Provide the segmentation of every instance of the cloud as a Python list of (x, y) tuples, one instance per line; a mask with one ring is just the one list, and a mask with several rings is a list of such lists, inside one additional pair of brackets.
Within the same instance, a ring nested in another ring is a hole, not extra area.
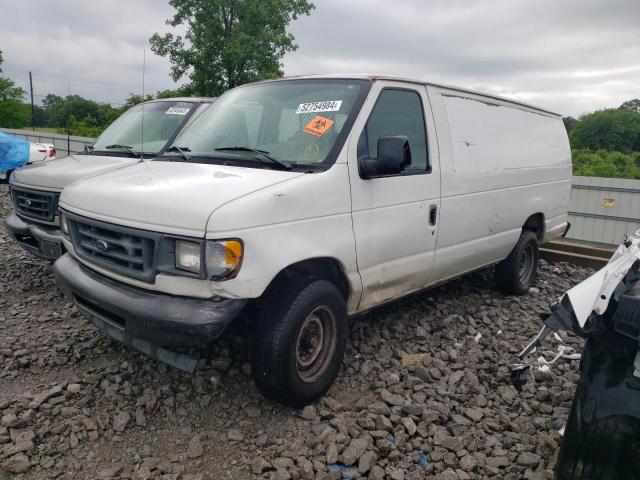
[[(456, 0), (316, 0), (316, 7), (311, 16), (299, 19), (290, 26), (300, 48), (284, 58), (286, 74), (352, 72), (356, 71), (396, 75), (463, 86), (516, 98), (562, 113), (575, 115), (601, 108), (616, 107), (625, 100), (640, 97), (640, 3), (636, 0), (566, 0), (494, 1)], [(168, 31), (164, 22), (173, 11), (163, 0), (88, 2), (78, 0), (40, 0), (22, 1), (0, 0), (0, 9), (9, 21), (3, 23), (0, 47), (5, 55), (4, 72), (25, 88), (28, 84), (28, 71), (33, 70), (36, 94), (54, 93), (65, 94), (69, 85), (72, 92), (103, 101), (120, 102), (131, 92), (141, 93), (142, 51), (147, 49), (146, 91), (176, 87), (169, 75), (169, 62), (150, 53), (148, 39), (153, 33)]]

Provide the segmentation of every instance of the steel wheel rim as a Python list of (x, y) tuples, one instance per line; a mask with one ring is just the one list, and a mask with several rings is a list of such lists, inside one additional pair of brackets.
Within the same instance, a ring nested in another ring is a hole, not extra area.
[(529, 281), (533, 271), (534, 261), (535, 256), (533, 248), (531, 245), (527, 245), (524, 249), (520, 257), (519, 272), (519, 276), (520, 282), (524, 284)]
[(315, 381), (325, 372), (336, 349), (337, 341), (336, 337), (337, 327), (335, 317), (328, 307), (321, 306), (316, 308), (306, 317), (298, 334), (295, 349), (296, 369), (301, 380), (306, 383), (311, 383)]

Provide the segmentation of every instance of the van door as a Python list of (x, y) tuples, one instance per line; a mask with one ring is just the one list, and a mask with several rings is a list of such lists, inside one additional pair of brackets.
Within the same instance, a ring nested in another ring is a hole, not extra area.
[[(435, 131), (425, 87), (402, 82), (376, 81), (353, 128), (349, 146), (349, 166), (352, 201), (352, 217), (356, 244), (357, 262), (363, 289), (358, 311), (422, 288), (427, 284), (434, 261), (440, 200), (440, 188)], [(411, 165), (398, 175), (363, 179), (358, 168), (358, 157), (376, 158), (378, 138), (390, 135), (404, 135), (408, 138), (412, 156)]]

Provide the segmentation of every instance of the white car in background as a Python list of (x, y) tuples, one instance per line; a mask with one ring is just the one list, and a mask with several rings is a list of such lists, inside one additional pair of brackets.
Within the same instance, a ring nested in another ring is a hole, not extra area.
[(56, 159), (56, 150), (54, 145), (50, 143), (37, 143), (29, 142), (30, 150), (29, 155), (29, 159), (28, 164), (37, 163), (47, 160), (51, 160)]
[[(29, 142), (29, 159), (26, 165), (37, 164), (48, 160), (52, 160), (56, 159), (56, 150), (54, 144), (48, 143), (37, 143)], [(0, 171), (0, 180), (7, 181), (13, 171), (12, 169), (7, 171)]]

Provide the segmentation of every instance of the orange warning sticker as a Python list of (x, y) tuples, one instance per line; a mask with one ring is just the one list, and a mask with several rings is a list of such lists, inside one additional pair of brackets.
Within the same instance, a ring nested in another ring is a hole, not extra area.
[(304, 128), (303, 131), (312, 135), (319, 137), (325, 134), (331, 127), (334, 123), (334, 121), (318, 115), (310, 121)]

